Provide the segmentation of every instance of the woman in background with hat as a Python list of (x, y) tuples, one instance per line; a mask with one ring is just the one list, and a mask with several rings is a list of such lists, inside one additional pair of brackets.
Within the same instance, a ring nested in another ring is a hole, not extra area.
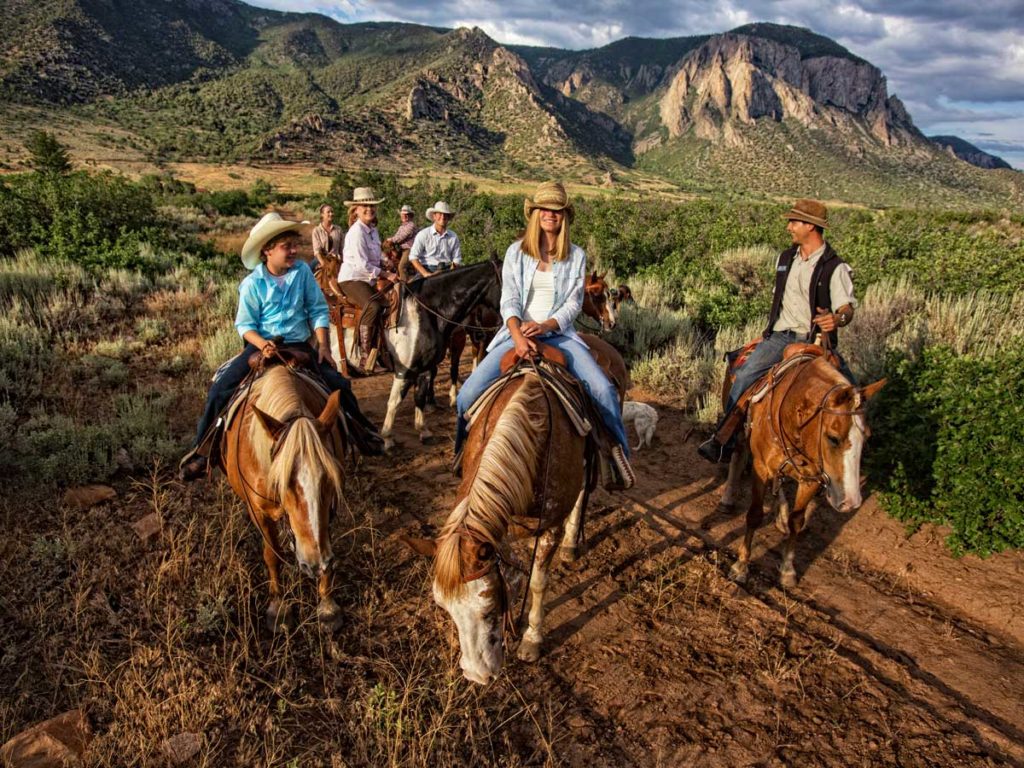
[[(379, 455), (383, 444), (374, 426), (361, 412), (349, 382), (339, 373), (331, 354), (327, 333), (329, 325), (327, 304), (309, 266), (297, 258), (299, 226), (310, 223), (285, 220), (276, 212), (265, 214), (253, 228), (241, 252), (242, 263), (251, 271), (240, 284), (235, 326), (245, 343), (242, 353), (231, 360), (217, 375), (209, 391), (192, 449), (181, 462), (180, 473), (183, 480), (195, 480), (207, 471), (208, 449), (213, 440), (206, 439), (216, 419), (248, 372), (250, 355), (259, 352), (266, 358), (271, 357), (281, 346), (305, 351), (330, 389), (340, 391), (342, 408), (350, 419), (351, 433), (361, 451)], [(316, 351), (310, 344), (311, 328), (319, 343)]]
[(458, 416), (455, 449), (458, 454), (466, 435), (465, 413), (500, 374), (500, 358), (513, 347), (520, 357), (536, 351), (538, 341), (557, 348), (564, 354), (568, 368), (585, 386), (596, 405), (610, 434), (616, 443), (611, 454), (623, 484), (628, 489), (635, 480), (628, 458), (629, 449), (616, 388), (592, 356), (587, 345), (575, 330), (574, 323), (583, 305), (586, 264), (586, 252), (570, 241), (570, 224), (574, 218), (574, 209), (562, 184), (548, 181), (538, 187), (532, 198), (524, 200), (524, 212), (527, 222), (526, 233), (506, 250), (502, 271), (501, 315), (505, 325), (488, 347), (488, 354), (466, 381), (457, 397)]
[(354, 213), (354, 219), (344, 239), (341, 268), (338, 277), (339, 286), (347, 299), (361, 308), (363, 312), (358, 330), (360, 349), (359, 368), (366, 373), (373, 341), (373, 336), (382, 308), (380, 301), (373, 298), (377, 292), (376, 279), (382, 276), (391, 280), (396, 280), (394, 273), (383, 272), (381, 264), (381, 242), (376, 226), (376, 207), (385, 199), (378, 196), (373, 187), (355, 188), (352, 199), (343, 203), (349, 207), (350, 219)]

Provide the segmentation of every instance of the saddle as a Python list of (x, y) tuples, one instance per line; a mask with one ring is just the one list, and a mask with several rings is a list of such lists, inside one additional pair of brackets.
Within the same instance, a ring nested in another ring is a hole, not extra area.
[[(384, 319), (383, 329), (395, 328), (400, 320), (404, 283), (392, 283), (388, 280), (380, 279), (376, 283), (377, 292), (372, 298), (381, 300), (384, 305), (383, 315)], [(358, 327), (361, 321), (363, 310), (343, 295), (337, 297), (336, 315), (332, 314), (331, 321), (337, 323), (339, 327), (345, 329)]]

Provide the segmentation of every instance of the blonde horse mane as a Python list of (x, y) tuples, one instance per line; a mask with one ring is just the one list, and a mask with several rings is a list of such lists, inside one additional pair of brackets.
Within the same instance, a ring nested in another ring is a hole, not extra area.
[(542, 452), (543, 440), (549, 429), (546, 407), (536, 407), (546, 399), (543, 386), (535, 374), (528, 374), (503, 409), (482, 453), (476, 475), (466, 497), (461, 500), (449, 516), (441, 532), (435, 560), (435, 578), (441, 593), (452, 598), (464, 588), (459, 532), (463, 528), (468, 529), (476, 540), (489, 543), (497, 550), (512, 518), (526, 513), (534, 498), (534, 486)]
[[(281, 366), (271, 369), (254, 383), (250, 396), (261, 411), (281, 422), (294, 421), (284, 438), (276, 455), (271, 459), (273, 439), (262, 426), (254, 414), (250, 420), (249, 435), (254, 454), (266, 479), (268, 493), (279, 499), (284, 499), (296, 469), (300, 464), (310, 469), (317, 481), (326, 473), (335, 498), (342, 497), (343, 471), (338, 458), (325, 445), (318, 432), (316, 420), (319, 414), (311, 412), (302, 395), (310, 386)], [(321, 503), (328, 503), (331, 499), (323, 499)]]

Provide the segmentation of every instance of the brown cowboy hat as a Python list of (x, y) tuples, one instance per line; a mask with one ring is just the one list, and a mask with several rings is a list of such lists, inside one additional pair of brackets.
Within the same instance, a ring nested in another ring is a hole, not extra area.
[(799, 199), (794, 204), (791, 210), (782, 215), (783, 219), (794, 220), (809, 223), (824, 228), (828, 226), (827, 221), (827, 209), (825, 205), (818, 201), (810, 199)]
[(559, 182), (549, 181), (538, 186), (532, 198), (525, 198), (524, 203), (524, 215), (528, 221), (533, 210), (540, 208), (555, 211), (565, 211), (570, 223), (574, 220), (575, 210), (563, 185)]

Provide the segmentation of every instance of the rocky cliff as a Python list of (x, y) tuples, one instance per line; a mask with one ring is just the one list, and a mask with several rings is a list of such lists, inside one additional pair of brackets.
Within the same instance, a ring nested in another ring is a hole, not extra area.
[(803, 126), (830, 129), (863, 127), (885, 147), (911, 143), (922, 139), (899, 99), (888, 95), (885, 78), (875, 66), (856, 58), (827, 55), (804, 58), (797, 46), (743, 34), (728, 33), (711, 38), (683, 58), (659, 102), (659, 114), (670, 139), (693, 131), (697, 137), (713, 141), (740, 142), (735, 124), (751, 124), (762, 118), (774, 121), (794, 120)]
[(955, 136), (930, 136), (930, 140), (950, 155), (983, 169), (1009, 169), (1013, 167), (1001, 158), (986, 152), (965, 140)]

